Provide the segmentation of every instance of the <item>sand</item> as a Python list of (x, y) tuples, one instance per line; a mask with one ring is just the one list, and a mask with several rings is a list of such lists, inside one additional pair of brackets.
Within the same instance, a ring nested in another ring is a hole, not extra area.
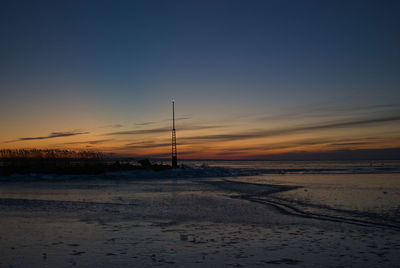
[(269, 193), (296, 188), (267, 185), (238, 184), (222, 179), (147, 180), (111, 180), (93, 178), (89, 180), (58, 181), (0, 182), (0, 267), (194, 267), (396, 267), (400, 262), (400, 233), (398, 229), (380, 225), (360, 225), (345, 221), (332, 221), (287, 213), (270, 204), (253, 201), (250, 197), (268, 198)]

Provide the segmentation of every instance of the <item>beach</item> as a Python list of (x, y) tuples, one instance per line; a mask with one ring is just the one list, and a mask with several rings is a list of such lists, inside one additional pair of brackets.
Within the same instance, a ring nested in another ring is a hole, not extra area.
[[(228, 176), (220, 170), (216, 173), (212, 165), (183, 173), (187, 175), (160, 173), (130, 178), (130, 174), (121, 173), (89, 176), (57, 177), (35, 175), (2, 179), (0, 186), (0, 228), (1, 267), (205, 267), (395, 267), (400, 261), (400, 227), (395, 209), (382, 209), (382, 213), (372, 213), (369, 206), (354, 208), (329, 199), (324, 200), (317, 194), (321, 192), (321, 185), (315, 177), (308, 182), (304, 174), (264, 174), (254, 175), (255, 169), (242, 169), (240, 176)], [(383, 196), (397, 202), (391, 195), (398, 196), (397, 188), (392, 185)], [(396, 172), (388, 174), (377, 174), (393, 181), (400, 177)], [(201, 170), (225, 175), (210, 177), (209, 173), (201, 175)], [(334, 176), (330, 170), (326, 175), (320, 170), (314, 176)], [(224, 163), (225, 171), (235, 171), (229, 165)], [(303, 179), (293, 184), (294, 177)], [(342, 182), (342, 188), (351, 188)]]

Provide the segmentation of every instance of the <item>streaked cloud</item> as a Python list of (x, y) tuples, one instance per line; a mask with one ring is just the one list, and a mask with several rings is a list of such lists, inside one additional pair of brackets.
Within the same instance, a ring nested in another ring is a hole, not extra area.
[(148, 122), (135, 123), (135, 125), (140, 126), (145, 126), (154, 124), (156, 123), (152, 121), (148, 121)]
[[(171, 126), (165, 126), (167, 127), (162, 127), (145, 129), (131, 130), (114, 132), (103, 134), (104, 135), (132, 135), (149, 134), (153, 134), (170, 132), (171, 130)], [(181, 131), (196, 130), (210, 129), (221, 128), (225, 126), (219, 125), (185, 125), (187, 126), (182, 126), (178, 129)]]
[(150, 134), (161, 133), (169, 131), (171, 131), (171, 128), (169, 127), (161, 127), (157, 128), (148, 129), (132, 130), (122, 131), (107, 133), (103, 135), (131, 135), (146, 134)]
[(84, 141), (72, 142), (62, 143), (66, 145), (70, 145), (87, 144), (94, 145), (103, 143), (115, 140), (113, 139), (104, 139), (100, 140), (94, 140)]
[[(168, 118), (170, 119), (166, 119), (158, 121), (154, 121), (140, 122), (134, 124), (137, 126), (145, 126), (152, 125), (164, 122), (168, 122), (172, 121), (172, 118)], [(188, 120), (192, 118), (192, 116), (188, 115), (182, 115), (184, 116), (177, 117), (176, 116), (175, 121), (179, 121)]]
[[(184, 120), (188, 120), (192, 118), (191, 116), (187, 115), (185, 116), (183, 116), (175, 118), (175, 120), (180, 121)], [(172, 120), (171, 118), (170, 120)]]
[(398, 113), (400, 110), (400, 104), (392, 103), (390, 104), (379, 104), (359, 106), (337, 106), (330, 104), (318, 104), (311, 107), (296, 107), (291, 109), (287, 109), (285, 113), (268, 115), (266, 116), (257, 116), (255, 120), (264, 120), (268, 121), (272, 120), (295, 119), (300, 118), (321, 117), (344, 116), (359, 114), (364, 114), (374, 112), (384, 113), (387, 112), (395, 111)]
[(373, 119), (359, 119), (344, 121), (338, 121), (322, 122), (318, 124), (307, 124), (299, 125), (292, 127), (268, 130), (259, 130), (251, 131), (225, 134), (205, 135), (188, 137), (184, 139), (191, 140), (197, 140), (220, 141), (231, 141), (245, 139), (263, 138), (276, 136), (287, 135), (293, 134), (301, 132), (308, 132), (322, 130), (326, 130), (340, 128), (346, 128), (366, 126), (376, 125), (378, 124), (395, 122), (400, 120), (400, 115), (392, 115), (394, 116), (371, 118)]
[(264, 154), (254, 155), (250, 157), (253, 159), (283, 160), (398, 160), (400, 153), (400, 148), (380, 148), (378, 149), (345, 149), (326, 151), (319, 152), (297, 151), (290, 152), (278, 154)]
[(226, 153), (237, 153), (241, 152), (262, 151), (278, 150), (287, 149), (293, 149), (306, 146), (306, 147), (311, 148), (311, 146), (324, 146), (325, 148), (334, 147), (356, 145), (370, 145), (376, 143), (381, 143), (388, 140), (387, 139), (383, 139), (371, 137), (363, 138), (353, 138), (355, 139), (347, 138), (339, 138), (328, 137), (324, 138), (315, 139), (315, 138), (295, 140), (282, 142), (278, 142), (263, 144), (258, 144), (251, 146), (238, 146), (231, 148), (224, 148), (222, 151)]
[(53, 132), (47, 135), (48, 136), (29, 137), (23, 137), (16, 140), (10, 141), (9, 142), (25, 141), (34, 140), (41, 140), (57, 138), (63, 137), (67, 137), (85, 134), (89, 134), (89, 132), (87, 132), (79, 130), (72, 130), (74, 131), (60, 132)]
[(125, 125), (119, 124), (113, 124), (104, 126), (102, 127), (106, 128), (120, 128), (124, 126)]
[[(151, 149), (160, 147), (171, 146), (171, 141), (169, 140), (167, 141), (158, 141), (160, 142), (152, 141), (134, 142), (128, 143), (124, 145), (124, 148), (131, 149)], [(193, 143), (189, 142), (182, 141), (178, 141), (178, 145), (193, 145)]]

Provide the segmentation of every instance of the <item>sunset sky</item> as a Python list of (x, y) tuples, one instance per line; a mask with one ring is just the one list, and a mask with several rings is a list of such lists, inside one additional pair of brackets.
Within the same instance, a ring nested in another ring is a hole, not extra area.
[(0, 149), (30, 148), (89, 149), (124, 156), (169, 157), (171, 149), (172, 97), (176, 100), (178, 158), (237, 159), (269, 158), (275, 155), (380, 149), (400, 149), (400, 1), (247, 1), (13, 1), (0, 3)]

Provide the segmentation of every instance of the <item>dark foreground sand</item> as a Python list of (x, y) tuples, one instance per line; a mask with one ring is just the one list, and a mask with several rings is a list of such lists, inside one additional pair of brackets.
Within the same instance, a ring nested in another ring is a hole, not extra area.
[(0, 182), (0, 267), (168, 267), (400, 267), (400, 231), (395, 228), (380, 226), (361, 226), (347, 222), (333, 221), (290, 215), (268, 204), (255, 202), (245, 198), (249, 194), (253, 195), (284, 190), (274, 186), (241, 185), (219, 180), (148, 180), (140, 181), (92, 179), (84, 181), (32, 182)]

